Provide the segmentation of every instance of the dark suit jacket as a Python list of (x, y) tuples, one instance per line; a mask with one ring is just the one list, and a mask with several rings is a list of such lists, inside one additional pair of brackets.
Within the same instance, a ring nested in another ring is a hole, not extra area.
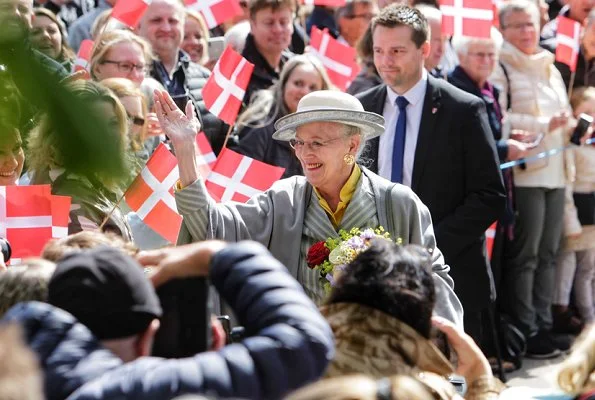
[[(444, 81), (429, 76), (413, 167), (412, 180), (412, 189), (428, 207), (432, 216), (437, 243), (451, 269), (450, 273), (455, 282), (455, 290), (466, 311), (477, 311), (486, 307), (492, 295), (492, 281), (485, 249), (485, 230), (502, 215), (505, 205), (505, 193), (494, 142), (487, 118), (484, 104), (480, 99), (461, 90)], [(387, 94), (384, 83), (357, 96), (365, 109), (382, 115)], [(377, 172), (379, 138), (374, 138), (369, 144), (363, 157), (371, 160), (370, 169)]]

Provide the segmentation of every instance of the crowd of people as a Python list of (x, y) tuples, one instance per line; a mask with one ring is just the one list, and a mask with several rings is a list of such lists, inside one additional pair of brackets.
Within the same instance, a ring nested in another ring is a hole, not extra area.
[[(180, 0), (151, 0), (134, 28), (110, 18), (117, 0), (0, 0), (0, 186), (50, 185), (52, 194), (71, 197), (67, 237), (48, 242), (40, 256), (7, 267), (0, 257), (0, 339), (0, 365), (14, 359), (14, 369), (0, 368), (0, 398), (57, 399), (165, 398), (197, 393), (207, 398), (294, 399), (393, 398), (496, 399), (504, 389), (504, 372), (521, 367), (523, 357), (550, 359), (569, 351), (577, 335), (584, 332), (560, 377), (560, 387), (575, 396), (592, 390), (595, 307), (595, 153), (591, 126), (576, 143), (578, 120), (595, 118), (595, 5), (593, 0), (504, 0), (499, 2), (489, 37), (446, 35), (438, 0), (351, 0), (340, 6), (306, 5), (294, 0), (239, 0), (240, 13), (210, 30), (204, 17)], [(174, 186), (175, 203), (182, 222), (177, 243), (168, 243), (121, 199), (161, 143), (176, 157), (179, 179)], [(246, 202), (218, 202), (212, 197), (197, 162), (198, 132), (203, 132), (216, 155), (227, 149), (285, 170), (281, 179)], [(231, 126), (210, 112), (202, 92), (221, 55), (222, 45), (231, 47), (254, 66), (236, 122)], [(309, 43), (313, 27), (356, 50), (359, 72), (345, 89), (338, 87), (327, 64)], [(163, 287), (181, 280), (196, 282), (195, 292), (204, 294), (205, 321), (170, 318)], [(207, 339), (204, 348), (175, 358), (160, 354), (161, 334), (185, 331), (171, 324), (197, 325)], [(558, 17), (570, 18), (581, 25), (576, 70), (556, 59)], [(77, 55), (87, 39), (93, 41), (86, 68), (77, 71)], [(511, 355), (508, 332), (513, 329), (521, 346)], [(580, 370), (580, 383), (570, 376)]]

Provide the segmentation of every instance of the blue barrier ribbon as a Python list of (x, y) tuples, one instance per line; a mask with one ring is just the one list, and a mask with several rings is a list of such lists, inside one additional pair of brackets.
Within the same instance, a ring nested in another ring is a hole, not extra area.
[[(576, 145), (571, 144), (563, 147), (553, 149), (543, 152), (537, 154), (533, 156), (526, 158), (518, 159), (520, 160), (511, 161), (500, 164), (500, 169), (502, 170), (526, 163), (539, 160), (543, 158), (550, 157), (557, 154), (562, 152)], [(590, 138), (585, 142), (586, 146), (595, 142), (595, 138)]]

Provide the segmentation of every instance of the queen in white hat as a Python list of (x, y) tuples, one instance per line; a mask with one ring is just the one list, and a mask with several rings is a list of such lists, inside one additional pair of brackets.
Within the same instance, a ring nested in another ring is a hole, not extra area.
[(438, 293), (436, 313), (458, 323), (462, 321), (462, 307), (452, 289), (453, 283), (442, 255), (436, 246), (429, 211), (408, 187), (390, 182), (374, 174), (357, 162), (368, 139), (384, 133), (384, 120), (382, 116), (364, 110), (359, 100), (348, 94), (336, 91), (321, 90), (308, 94), (300, 100), (296, 112), (279, 119), (275, 125), (274, 139), (289, 141), (304, 170), (304, 176), (296, 176), (278, 181), (266, 192), (256, 195), (244, 204), (232, 202), (216, 203), (209, 195), (197, 170), (193, 142), (200, 127), (190, 103), (184, 115), (164, 91), (156, 95), (156, 110), (164, 131), (171, 139), (178, 161), (180, 176), (180, 184), (175, 196), (178, 210), (184, 219), (178, 243), (185, 243), (210, 239), (220, 239), (228, 241), (253, 240), (264, 244), (288, 269), (314, 301), (321, 303), (325, 296), (319, 272), (308, 267), (306, 257), (312, 244), (338, 236), (339, 230), (374, 228), (381, 226), (390, 233), (391, 238), (400, 238), (403, 244), (414, 243), (425, 247), (432, 253), (434, 274)]

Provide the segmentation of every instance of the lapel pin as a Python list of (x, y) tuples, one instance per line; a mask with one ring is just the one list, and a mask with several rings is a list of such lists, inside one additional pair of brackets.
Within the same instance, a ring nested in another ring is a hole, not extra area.
[(432, 109), (432, 114), (436, 114), (436, 113), (438, 109), (439, 108), (435, 107), (433, 108)]

